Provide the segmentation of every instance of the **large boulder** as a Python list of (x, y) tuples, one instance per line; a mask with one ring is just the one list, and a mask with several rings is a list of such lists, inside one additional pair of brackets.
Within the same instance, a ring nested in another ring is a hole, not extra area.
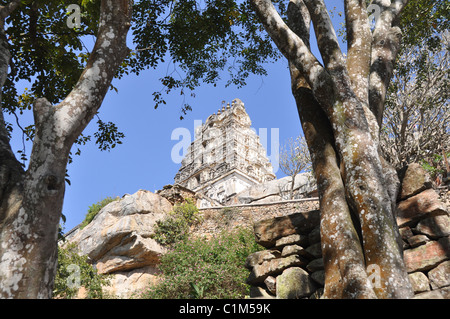
[(402, 201), (398, 204), (396, 213), (397, 217), (397, 223), (399, 227), (409, 226), (415, 224), (420, 220), (434, 216), (441, 215), (448, 215), (446, 208), (440, 200), (438, 194), (432, 189), (428, 189), (407, 199)]
[(111, 203), (104, 207), (87, 226), (79, 230), (69, 238), (68, 242), (77, 244), (81, 254), (88, 256), (100, 273), (110, 273), (129, 270), (157, 264), (161, 254), (165, 252), (164, 248), (151, 238), (157, 221), (161, 219), (172, 210), (172, 205), (168, 200), (147, 190), (140, 190), (132, 195), (126, 195), (119, 200)]
[(404, 171), (404, 176), (401, 176), (402, 181), (401, 190), (399, 196), (401, 200), (408, 198), (417, 194), (423, 191), (432, 187), (432, 182), (430, 177), (428, 173), (424, 170), (420, 164), (416, 163), (413, 163), (407, 166), (405, 173)]
[(267, 260), (259, 264), (255, 265), (252, 269), (250, 274), (246, 282), (251, 285), (262, 283), (269, 276), (277, 275), (282, 273), (286, 269), (291, 267), (300, 266), (306, 266), (308, 260), (304, 258), (297, 255), (289, 255), (291, 256), (280, 258)]
[(277, 277), (276, 282), (276, 295), (278, 299), (297, 299), (301, 298), (306, 297), (312, 294), (317, 288), (306, 271), (299, 267), (292, 267), (283, 271), (281, 275)]

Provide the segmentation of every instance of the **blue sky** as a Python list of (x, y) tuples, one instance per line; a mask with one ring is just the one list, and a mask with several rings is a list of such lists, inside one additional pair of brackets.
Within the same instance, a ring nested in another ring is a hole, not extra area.
[[(221, 106), (223, 101), (230, 102), (237, 97), (242, 100), (256, 130), (267, 128), (268, 136), (268, 155), (277, 150), (270, 150), (271, 129), (279, 129), (279, 141), (282, 145), (288, 138), (297, 136), (302, 133), (295, 102), (290, 89), (290, 77), (286, 60), (282, 59), (275, 63), (267, 65), (268, 77), (252, 76), (248, 79), (246, 86), (240, 89), (233, 86), (225, 88), (226, 74), (221, 82), (215, 88), (211, 85), (204, 85), (195, 91), (196, 97), (188, 100), (194, 109), (184, 116), (184, 120), (179, 119), (183, 102), (182, 96), (176, 93), (166, 97), (167, 104), (155, 109), (151, 93), (162, 89), (158, 79), (166, 74), (167, 65), (161, 65), (158, 69), (142, 72), (139, 76), (131, 75), (113, 81), (113, 85), (118, 88), (118, 92), (109, 91), (102, 105), (99, 115), (104, 122), (113, 121), (125, 135), (124, 143), (109, 152), (100, 151), (93, 141), (80, 147), (81, 156), (73, 156), (73, 163), (68, 165), (68, 172), (71, 185), (66, 185), (63, 213), (66, 217), (65, 231), (69, 230), (81, 222), (84, 218), (89, 206), (108, 196), (122, 196), (127, 193), (132, 194), (141, 189), (153, 191), (161, 189), (164, 185), (171, 184), (181, 164), (172, 161), (171, 154), (172, 148), (180, 141), (171, 139), (172, 132), (179, 127), (187, 128), (194, 138), (194, 120), (200, 120), (204, 122), (209, 115), (216, 112)], [(14, 151), (22, 149), (21, 135), (16, 130), (11, 143)], [(84, 131), (84, 135), (93, 135), (97, 127), (95, 118)], [(326, 1), (330, 9), (334, 6), (338, 6), (337, 11), (342, 11), (342, 1)], [(22, 127), (31, 123), (31, 114), (27, 114), (21, 119)], [(285, 176), (279, 169), (276, 173), (278, 179)], [(31, 152), (31, 144), (27, 143), (27, 153)], [(5, 117), (10, 123), (16, 122), (11, 118)], [(338, 21), (335, 21), (335, 29), (339, 28)], [(313, 53), (319, 57), (317, 50), (313, 49)]]
[[(182, 97), (177, 94), (167, 97), (167, 104), (154, 110), (151, 92), (160, 88), (157, 72), (144, 72), (138, 76), (130, 76), (114, 83), (119, 92), (110, 91), (104, 101), (100, 114), (102, 121), (113, 121), (125, 135), (124, 143), (109, 152), (100, 152), (93, 142), (81, 147), (81, 156), (74, 156), (74, 161), (68, 167), (71, 185), (67, 185), (63, 211), (67, 219), (66, 230), (70, 229), (82, 221), (90, 205), (108, 196), (121, 196), (126, 193), (132, 194), (140, 189), (153, 191), (161, 189), (164, 185), (171, 184), (181, 164), (175, 163), (171, 157), (172, 148), (180, 141), (171, 139), (172, 133), (178, 127), (187, 128), (194, 139), (194, 120), (200, 120), (204, 122), (209, 115), (218, 111), (223, 101), (230, 102), (236, 97), (242, 100), (256, 130), (266, 127), (268, 134), (268, 154), (275, 150), (270, 150), (271, 128), (279, 129), (279, 142), (282, 143), (289, 138), (301, 134), (300, 123), (294, 99), (290, 91), (290, 80), (286, 61), (281, 61), (269, 66), (269, 77), (253, 77), (243, 89), (233, 87), (225, 88), (223, 84), (216, 87), (206, 85), (195, 91), (196, 97), (189, 101), (194, 108), (183, 119), (179, 120)], [(97, 127), (94, 119), (84, 133), (93, 135)], [(286, 176), (278, 169), (277, 177)]]

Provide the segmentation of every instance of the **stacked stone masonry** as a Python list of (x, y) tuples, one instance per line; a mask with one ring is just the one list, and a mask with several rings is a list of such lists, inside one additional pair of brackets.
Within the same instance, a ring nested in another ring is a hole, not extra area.
[(199, 207), (210, 207), (225, 203), (229, 198), (250, 186), (276, 179), (271, 163), (267, 157), (266, 151), (258, 136), (251, 127), (251, 120), (245, 109), (244, 104), (240, 99), (234, 99), (231, 105), (224, 106), (215, 114), (210, 115), (204, 124), (196, 128), (195, 139), (188, 148), (186, 155), (182, 160), (181, 167), (175, 177), (175, 183), (194, 191), (198, 194), (202, 194), (206, 198), (199, 198)]
[[(251, 272), (246, 282), (252, 285), (251, 297), (270, 298), (319, 298), (323, 292), (324, 280), (324, 265), (321, 253), (319, 224), (320, 220), (320, 213), (318, 210), (293, 213), (286, 216), (271, 218), (255, 223), (254, 228), (257, 241), (267, 249), (248, 256), (246, 266)], [(405, 264), (415, 293), (415, 298), (426, 299), (450, 299), (450, 220), (448, 209), (439, 197), (427, 175), (419, 165), (411, 165), (402, 177), (403, 181), (399, 199), (396, 217), (403, 243)], [(443, 198), (449, 197), (450, 193), (445, 193)]]

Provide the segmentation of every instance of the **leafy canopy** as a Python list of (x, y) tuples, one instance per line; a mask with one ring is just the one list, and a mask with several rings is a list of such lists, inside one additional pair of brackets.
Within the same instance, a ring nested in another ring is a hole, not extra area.
[[(230, 75), (227, 85), (245, 86), (245, 79), (251, 74), (266, 75), (263, 64), (278, 58), (279, 54), (259, 24), (247, 1), (222, 0), (195, 1), (191, 0), (141, 0), (134, 3), (131, 31), (132, 50), (117, 72), (116, 79), (132, 73), (139, 74), (148, 69), (153, 69), (162, 63), (172, 63), (174, 71), (160, 79), (164, 90), (153, 92), (154, 108), (165, 103), (164, 95), (176, 91), (187, 97), (195, 97), (194, 90), (203, 83), (217, 83), (222, 73)], [(101, 0), (57, 0), (39, 1), (23, 0), (20, 7), (6, 19), (5, 32), (11, 53), (10, 72), (4, 86), (1, 107), (5, 112), (16, 116), (18, 123), (23, 112), (31, 110), (33, 102), (37, 97), (45, 97), (54, 105), (64, 99), (74, 86), (85, 66), (97, 32)], [(101, 150), (111, 149), (124, 138), (113, 123), (99, 120), (96, 142)], [(65, 9), (72, 3), (81, 7), (81, 27), (70, 29), (67, 25), (67, 18), (72, 14)], [(34, 136), (34, 125), (21, 129), (26, 138), (32, 140)], [(80, 145), (90, 140), (90, 136), (82, 137), (75, 143)], [(17, 84), (22, 81), (27, 82), (27, 89), (20, 91)], [(184, 114), (192, 107), (186, 103), (181, 107)], [(12, 135), (13, 125), (7, 123), (8, 129)], [(0, 4), (5, 5), (10, 1), (0, 0)]]

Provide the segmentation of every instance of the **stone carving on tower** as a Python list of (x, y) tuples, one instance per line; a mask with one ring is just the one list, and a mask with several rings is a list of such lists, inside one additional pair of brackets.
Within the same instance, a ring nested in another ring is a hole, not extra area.
[(212, 203), (225, 204), (229, 198), (250, 186), (272, 180), (276, 178), (269, 160), (266, 155), (266, 151), (260, 142), (259, 137), (251, 127), (251, 121), (245, 109), (244, 104), (240, 99), (234, 99), (231, 105), (224, 106), (215, 114), (210, 115), (203, 125), (196, 127), (195, 139), (188, 148), (187, 153), (181, 163), (181, 167), (175, 177), (175, 183), (185, 187), (209, 199), (200, 201), (200, 207), (209, 207)]

